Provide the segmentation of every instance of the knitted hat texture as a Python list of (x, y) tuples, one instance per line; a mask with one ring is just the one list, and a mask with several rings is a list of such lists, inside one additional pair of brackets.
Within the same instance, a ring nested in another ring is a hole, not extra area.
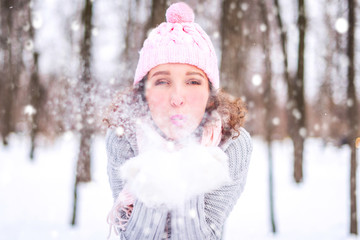
[(159, 26), (152, 30), (148, 37), (144, 42), (143, 47), (140, 52), (140, 56), (134, 79), (134, 85), (141, 81), (146, 74), (153, 68), (161, 64), (172, 63), (181, 63), (193, 65), (204, 71), (215, 89), (219, 88), (219, 73), (216, 54), (212, 43), (209, 37), (205, 32), (198, 24), (194, 22), (194, 12), (187, 4), (180, 2), (171, 5), (166, 12), (166, 18), (167, 22), (163, 22)]

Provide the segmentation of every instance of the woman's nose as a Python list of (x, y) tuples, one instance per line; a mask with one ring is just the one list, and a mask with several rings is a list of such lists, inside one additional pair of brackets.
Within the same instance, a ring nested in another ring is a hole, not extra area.
[(175, 107), (179, 107), (183, 105), (184, 105), (185, 101), (185, 99), (181, 93), (178, 92), (180, 91), (174, 91), (171, 97), (171, 106)]

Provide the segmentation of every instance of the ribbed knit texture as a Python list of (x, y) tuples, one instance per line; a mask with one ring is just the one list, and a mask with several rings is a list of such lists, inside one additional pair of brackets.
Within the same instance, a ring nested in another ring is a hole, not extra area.
[[(195, 197), (184, 203), (183, 207), (177, 209), (170, 212), (164, 208), (149, 208), (139, 201), (135, 201), (134, 208), (125, 231), (121, 232), (120, 239), (124, 239), (128, 240), (135, 239), (163, 239), (190, 240), (214, 240), (221, 239), (225, 221), (239, 198), (245, 186), (246, 180), (252, 148), (251, 138), (245, 129), (241, 128), (239, 137), (234, 140), (230, 139), (220, 147), (229, 156), (229, 173), (233, 182), (209, 193)], [(114, 130), (109, 130), (106, 139), (106, 143), (108, 158), (108, 172), (110, 185), (113, 193), (114, 201), (123, 187), (124, 183), (119, 175), (119, 168), (125, 161), (137, 155), (137, 151), (136, 140), (132, 137), (118, 137)], [(171, 234), (165, 233), (165, 229), (171, 229)], [(170, 221), (167, 220), (168, 216), (171, 217)], [(166, 226), (167, 223), (172, 226)]]
[(210, 38), (200, 26), (194, 22), (194, 12), (186, 3), (180, 2), (171, 5), (166, 12), (166, 16), (167, 22), (162, 23), (152, 30), (148, 37), (144, 42), (142, 49), (141, 48), (139, 59), (134, 78), (134, 85), (141, 81), (151, 69), (161, 64), (176, 63), (190, 64), (204, 71), (215, 89), (219, 89), (219, 73), (216, 53)]

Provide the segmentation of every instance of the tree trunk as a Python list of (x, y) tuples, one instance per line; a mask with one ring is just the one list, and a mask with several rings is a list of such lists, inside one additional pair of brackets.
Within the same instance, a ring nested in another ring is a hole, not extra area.
[(34, 107), (35, 111), (33, 115), (31, 117), (31, 132), (30, 134), (31, 140), (30, 159), (34, 159), (35, 143), (36, 136), (39, 128), (39, 112), (41, 109), (40, 105), (42, 96), (41, 91), (42, 93), (41, 88), (39, 80), (38, 67), (38, 59), (39, 57), (37, 52), (35, 51), (33, 54), (33, 58), (34, 64), (33, 69), (31, 74), (30, 87), (30, 95), (31, 99), (30, 102), (33, 107)]
[(306, 125), (305, 121), (306, 119), (305, 110), (304, 87), (304, 66), (305, 44), (306, 19), (305, 10), (305, 5), (304, 0), (298, 0), (298, 10), (299, 14), (298, 19), (299, 36), (298, 57), (298, 61), (297, 72), (294, 84), (293, 85), (295, 105), (291, 112), (295, 118), (295, 124), (294, 128), (291, 128), (293, 138), (294, 148), (294, 180), (298, 183), (303, 181), (303, 158), (304, 142), (306, 135)]
[(285, 80), (287, 84), (288, 90), (288, 95), (289, 99), (292, 99), (292, 85), (290, 79), (288, 68), (288, 63), (287, 44), (287, 35), (285, 28), (284, 28), (282, 19), (280, 6), (278, 0), (274, 0), (274, 4), (276, 9), (277, 9), (276, 14), (277, 12), (276, 18), (278, 26), (280, 31), (280, 35), (281, 47), (283, 54), (284, 76)]
[(0, 75), (1, 93), (0, 100), (1, 109), (0, 113), (1, 121), (0, 125), (3, 144), (7, 145), (8, 141), (8, 137), (11, 132), (15, 132), (18, 121), (17, 116), (18, 118), (20, 109), (19, 102), (23, 96), (17, 96), (19, 87), (20, 76), (24, 67), (23, 58), (23, 51), (24, 47), (22, 26), (24, 26), (23, 15), (27, 1), (21, 0), (17, 1), (5, 0), (0, 3), (0, 16), (1, 32), (0, 30), (3, 52), (2, 57), (3, 69), (1, 77)]
[[(35, 110), (34, 114), (31, 117), (31, 131), (30, 135), (31, 139), (30, 160), (34, 158), (35, 145), (35, 141), (36, 137), (39, 127), (39, 115), (41, 108), (40, 104), (43, 97), (42, 91), (39, 79), (39, 70), (38, 65), (39, 53), (35, 50), (33, 50), (33, 63), (31, 71), (30, 88), (30, 104)], [(29, 37), (31, 41), (35, 42), (35, 30), (32, 24), (32, 11), (30, 6), (30, 2), (27, 4), (29, 5), (28, 10), (30, 27), (29, 32)]]
[(348, 17), (349, 27), (348, 34), (347, 53), (349, 62), (348, 69), (348, 76), (347, 99), (347, 106), (349, 129), (348, 137), (348, 141), (351, 151), (350, 168), (350, 233), (358, 235), (357, 224), (357, 207), (356, 200), (357, 202), (356, 189), (356, 176), (357, 164), (356, 147), (355, 143), (359, 128), (358, 111), (358, 106), (355, 83), (355, 37), (356, 15), (355, 17), (356, 4), (355, 0), (348, 0)]
[(13, 99), (16, 86), (15, 81), (15, 77), (13, 67), (13, 50), (12, 52), (13, 44), (12, 40), (13, 24), (13, 14), (12, 1), (8, 0), (1, 1), (1, 33), (4, 38), (5, 45), (4, 54), (4, 75), (1, 77), (2, 81), (1, 85), (3, 90), (2, 93), (2, 107), (1, 116), (2, 114), (1, 133), (4, 146), (8, 144), (8, 137), (10, 133), (14, 130), (12, 122)]
[(122, 72), (122, 75), (125, 80), (125, 82), (131, 83), (133, 79), (134, 71), (136, 67), (137, 62), (134, 58), (135, 55), (137, 58), (137, 52), (140, 47), (141, 46), (137, 46), (136, 41), (134, 41), (134, 40), (139, 29), (137, 29), (136, 19), (134, 19), (134, 17), (132, 13), (133, 11), (133, 4), (137, 4), (137, 0), (135, 3), (133, 0), (129, 0), (128, 3), (128, 9), (126, 25), (126, 29), (124, 41), (125, 45), (124, 51), (122, 52), (121, 61), (125, 66)]
[[(294, 129), (296, 129), (296, 118), (293, 113), (299, 113), (296, 107), (295, 94), (295, 86), (290, 75), (288, 67), (288, 61), (289, 57), (287, 53), (287, 33), (285, 27), (283, 26), (283, 22), (281, 14), (281, 10), (280, 5), (278, 0), (274, 0), (274, 4), (277, 10), (277, 15), (276, 17), (278, 26), (280, 31), (280, 35), (281, 47), (283, 54), (284, 78), (286, 82), (287, 88), (287, 97), (288, 99), (286, 107), (287, 111), (287, 130), (293, 142), (294, 148), (294, 162), (297, 163), (299, 162), (295, 161), (297, 153), (295, 149), (301, 149), (301, 146), (295, 146), (297, 142), (297, 139), (294, 134)], [(302, 165), (300, 165), (301, 175), (302, 173)], [(296, 130), (297, 134), (300, 131)], [(299, 168), (294, 166), (294, 169)], [(298, 116), (299, 114), (295, 115)]]
[(85, 0), (85, 6), (82, 13), (82, 21), (84, 28), (84, 34), (81, 45), (81, 68), (82, 72), (81, 75), (80, 88), (81, 90), (80, 95), (82, 120), (81, 125), (82, 127), (80, 131), (81, 136), (79, 153), (78, 157), (75, 183), (74, 190), (74, 200), (73, 215), (71, 223), (74, 226), (76, 223), (77, 195), (78, 183), (91, 181), (91, 143), (93, 132), (93, 128), (92, 124), (94, 120), (94, 107), (91, 98), (93, 84), (91, 78), (91, 45), (92, 39), (91, 39), (93, 7), (92, 0)]
[(154, 28), (158, 25), (166, 20), (165, 17), (166, 10), (169, 6), (169, 5), (167, 0), (152, 0), (151, 16), (146, 25), (144, 31), (145, 32), (144, 39), (145, 40), (147, 36), (148, 31), (153, 28)]
[(272, 68), (270, 56), (271, 54), (271, 48), (270, 35), (270, 27), (268, 19), (268, 13), (266, 4), (265, 0), (260, 0), (259, 4), (260, 4), (261, 15), (263, 24), (266, 26), (262, 39), (262, 46), (264, 51), (265, 61), (265, 70), (264, 93), (264, 103), (266, 111), (265, 116), (265, 129), (266, 139), (268, 147), (268, 151), (269, 173), (268, 172), (269, 180), (269, 199), (270, 219), (272, 232), (276, 234), (276, 226), (274, 204), (273, 167), (272, 141), (273, 130), (273, 126), (272, 122), (275, 102), (274, 96), (272, 92)]
[(332, 21), (332, 17), (329, 12), (329, 8), (334, 4), (333, 1), (329, 1), (325, 7), (324, 16), (323, 20), (326, 26), (326, 31), (329, 37), (325, 40), (326, 52), (324, 58), (326, 66), (322, 82), (318, 93), (318, 97), (314, 107), (314, 112), (318, 113), (317, 118), (319, 118), (319, 129), (320, 137), (327, 142), (334, 137), (333, 131), (334, 125), (334, 118), (337, 117), (335, 111), (335, 105), (333, 97), (332, 82), (337, 77), (334, 77), (334, 71), (333, 71), (336, 67), (332, 57), (336, 55), (336, 49), (333, 44), (336, 34)]
[(140, 7), (139, 1), (128, 0), (127, 8), (127, 14), (125, 34), (124, 42), (125, 46), (123, 51), (121, 55), (121, 60), (123, 66), (121, 70), (124, 82), (129, 84), (133, 82), (134, 73), (138, 60), (138, 52), (147, 36), (148, 31), (152, 28), (156, 27), (160, 23), (165, 21), (165, 13), (168, 6), (168, 1), (164, 0), (155, 0), (151, 1), (152, 5), (151, 10), (151, 14), (146, 24), (140, 23), (137, 14)]
[(245, 88), (244, 90), (243, 84), (246, 70), (245, 66), (246, 52), (244, 35), (243, 30), (243, 22), (244, 17), (239, 17), (243, 12), (241, 8), (241, 4), (247, 2), (246, 0), (224, 0), (222, 4), (221, 29), (222, 40), (221, 45), (222, 52), (221, 59), (221, 79), (223, 79), (223, 88), (232, 94), (237, 95), (244, 95)]
[(297, 183), (303, 181), (303, 172), (302, 168), (304, 141), (306, 135), (305, 120), (305, 111), (304, 88), (304, 63), (305, 41), (306, 18), (305, 11), (304, 0), (298, 0), (299, 12), (298, 22), (299, 34), (298, 61), (298, 67), (295, 82), (293, 80), (290, 76), (288, 69), (288, 57), (286, 48), (287, 42), (286, 32), (283, 25), (280, 7), (278, 0), (274, 0), (274, 4), (277, 9), (277, 14), (276, 18), (280, 32), (281, 45), (284, 58), (283, 64), (284, 66), (284, 77), (287, 84), (287, 89), (288, 101), (287, 105), (288, 115), (288, 130), (289, 134), (292, 139), (294, 148), (294, 178)]

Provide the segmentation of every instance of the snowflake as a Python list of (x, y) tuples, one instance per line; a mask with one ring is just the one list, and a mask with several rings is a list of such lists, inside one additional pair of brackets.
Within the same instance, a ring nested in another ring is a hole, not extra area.
[(258, 74), (254, 74), (252, 78), (252, 82), (254, 86), (258, 86), (261, 85), (262, 81), (262, 77)]
[(292, 114), (297, 120), (301, 119), (302, 115), (300, 111), (297, 109), (293, 109)]
[(260, 28), (259, 26), (261, 32), (265, 32), (267, 30), (267, 26), (264, 24), (260, 24)]
[(98, 36), (99, 32), (97, 28), (95, 27), (91, 29), (93, 30), (91, 32), (93, 36)]
[(190, 209), (189, 212), (189, 216), (194, 219), (195, 217), (196, 219), (196, 210), (194, 209)]
[(338, 18), (335, 23), (335, 29), (338, 33), (343, 34), (347, 32), (349, 27), (348, 25), (348, 21), (344, 18)]
[(304, 128), (300, 128), (299, 133), (302, 138), (305, 138), (307, 133), (307, 130)]
[(71, 25), (71, 27), (72, 31), (76, 32), (77, 31), (80, 29), (80, 23), (77, 21), (73, 21)]
[(280, 119), (278, 117), (274, 117), (272, 120), (272, 124), (275, 126), (278, 126), (280, 123)]
[(117, 127), (116, 130), (116, 135), (120, 137), (121, 136), (124, 134), (124, 128), (122, 127)]
[(347, 101), (347, 105), (348, 107), (352, 107), (354, 103), (352, 99), (348, 99)]
[(42, 24), (43, 26), (43, 21), (42, 16), (38, 13), (34, 12), (36, 13), (33, 13), (32, 20), (32, 25), (34, 29), (38, 29), (41, 28)]
[(25, 43), (25, 49), (28, 51), (32, 51), (34, 47), (33, 41), (31, 40), (27, 40)]
[(249, 7), (250, 6), (246, 3), (243, 3), (241, 4), (241, 8), (243, 11), (247, 11)]
[(24, 112), (25, 114), (29, 116), (31, 116), (35, 114), (36, 113), (36, 109), (31, 105), (27, 105), (26, 107), (25, 105)]

